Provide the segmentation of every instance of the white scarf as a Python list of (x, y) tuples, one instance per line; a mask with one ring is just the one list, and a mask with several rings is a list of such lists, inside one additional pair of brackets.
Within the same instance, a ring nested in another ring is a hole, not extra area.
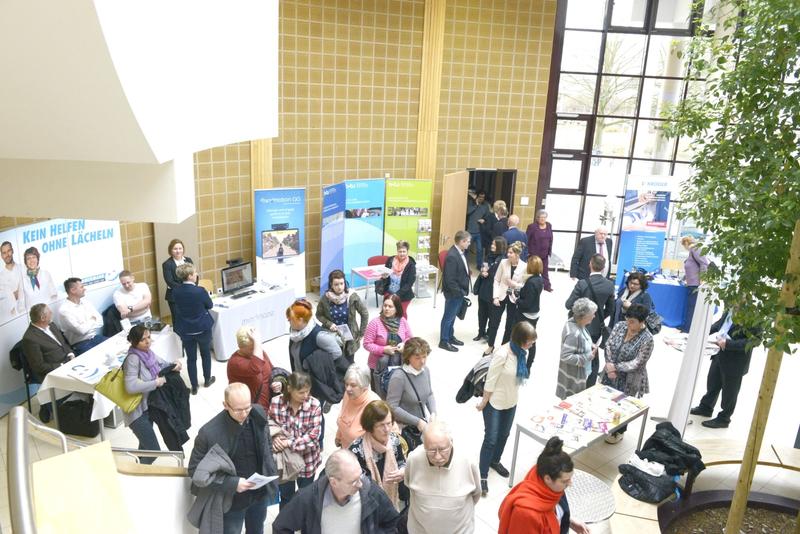
[(423, 367), (422, 369), (418, 370), (414, 368), (409, 364), (402, 364), (402, 369), (409, 374), (414, 375), (412, 376), (417, 376), (423, 373), (425, 368)]
[(316, 324), (312, 318), (306, 326), (302, 330), (298, 331), (290, 329), (290, 342), (300, 342), (311, 333)]

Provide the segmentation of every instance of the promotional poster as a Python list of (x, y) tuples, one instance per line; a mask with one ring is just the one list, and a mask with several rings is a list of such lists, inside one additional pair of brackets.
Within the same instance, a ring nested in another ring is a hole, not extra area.
[(328, 273), (337, 269), (343, 269), (344, 253), (345, 209), (345, 183), (328, 186), (322, 188), (321, 251), (320, 291), (322, 295), (328, 288)]
[(428, 180), (400, 179), (387, 179), (386, 184), (386, 209), (385, 236), (383, 248), (384, 254), (390, 256), (396, 254), (396, 242), (401, 240), (409, 242), (409, 254), (413, 256), (417, 262), (429, 263), (431, 251), (430, 237), (432, 212), (431, 211), (432, 182)]
[(254, 191), (254, 229), (257, 275), (259, 281), (269, 286), (294, 288), (296, 297), (303, 297), (306, 293), (305, 238), (305, 188), (267, 189)]
[[(348, 283), (353, 284), (351, 268), (365, 266), (370, 257), (382, 254), (383, 244), (385, 180), (381, 179), (353, 180), (344, 181), (346, 191), (345, 206), (343, 270), (347, 277)], [(326, 276), (325, 270), (322, 276)]]

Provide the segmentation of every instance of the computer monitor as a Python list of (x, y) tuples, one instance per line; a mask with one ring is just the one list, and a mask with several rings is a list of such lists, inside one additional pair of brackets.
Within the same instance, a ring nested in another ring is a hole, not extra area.
[(245, 262), (222, 269), (221, 273), (223, 294), (228, 294), (233, 293), (247, 287), (254, 285), (255, 282), (253, 278), (252, 265), (250, 262)]

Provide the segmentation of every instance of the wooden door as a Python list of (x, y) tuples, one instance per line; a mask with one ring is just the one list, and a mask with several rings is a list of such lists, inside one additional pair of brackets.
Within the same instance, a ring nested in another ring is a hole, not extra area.
[[(439, 226), (439, 251), (449, 249), (454, 243), (453, 237), (458, 230), (464, 230), (466, 222), (466, 209), (469, 172), (464, 170), (453, 173), (444, 175), (443, 180)], [(439, 256), (432, 251), (432, 256)]]

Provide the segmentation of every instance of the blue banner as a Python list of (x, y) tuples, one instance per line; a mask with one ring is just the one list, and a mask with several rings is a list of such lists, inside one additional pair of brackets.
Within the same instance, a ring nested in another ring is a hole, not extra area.
[(292, 189), (270, 189), (254, 191), (254, 235), (256, 243), (257, 275), (259, 281), (271, 286), (293, 287), (298, 298), (306, 295), (305, 243), (305, 188), (294, 188)]
[(348, 283), (352, 285), (351, 270), (355, 267), (365, 266), (370, 257), (382, 254), (383, 242), (385, 179), (369, 179), (367, 180), (348, 180), (344, 183), (346, 191), (345, 206), (343, 269), (347, 277)]
[(338, 269), (342, 270), (344, 266), (345, 205), (346, 191), (345, 183), (323, 187), (321, 237), (320, 295), (328, 289), (328, 274), (332, 271)]

